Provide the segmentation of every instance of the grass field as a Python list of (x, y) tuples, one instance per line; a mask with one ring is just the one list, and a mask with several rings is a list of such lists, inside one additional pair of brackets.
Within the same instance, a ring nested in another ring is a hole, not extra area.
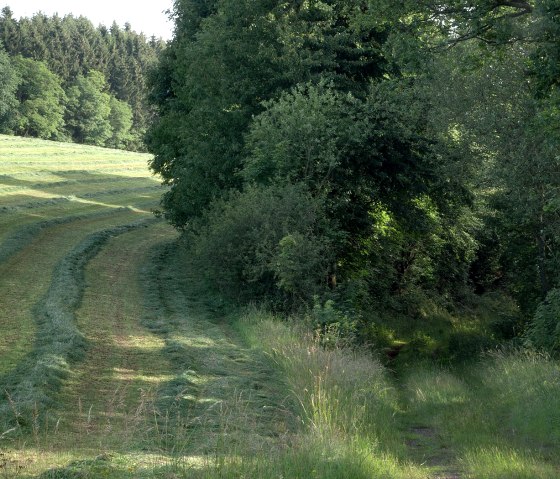
[(394, 371), (366, 351), (325, 350), (300, 322), (285, 323), (260, 310), (216, 312), (192, 286), (197, 283), (183, 264), (176, 247), (177, 232), (151, 214), (163, 190), (147, 168), (149, 156), (98, 148), (0, 136), (0, 437), (0, 478), (56, 479), (211, 478), (264, 478), (551, 479), (560, 477), (560, 368), (557, 362), (535, 353), (516, 351), (490, 353), (474, 363), (444, 367), (411, 359)]

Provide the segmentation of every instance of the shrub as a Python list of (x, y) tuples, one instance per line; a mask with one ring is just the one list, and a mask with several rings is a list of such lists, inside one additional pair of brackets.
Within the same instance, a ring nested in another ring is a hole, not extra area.
[(336, 306), (334, 300), (327, 300), (323, 305), (319, 301), (319, 297), (314, 297), (314, 305), (311, 314), (314, 329), (318, 332), (320, 341), (323, 346), (329, 348), (348, 345), (353, 343), (356, 337), (357, 321), (351, 318), (348, 313), (340, 311)]
[(449, 356), (454, 359), (459, 361), (470, 360), (475, 360), (479, 358), (480, 354), (492, 346), (492, 341), (482, 333), (478, 331), (470, 331), (456, 331), (451, 334), (449, 338)]
[(293, 305), (303, 300), (309, 302), (313, 296), (326, 287), (329, 268), (333, 260), (332, 246), (334, 234), (325, 218), (322, 201), (311, 196), (302, 185), (287, 185), (286, 186), (250, 187), (242, 193), (233, 193), (228, 202), (216, 201), (204, 217), (204, 222), (197, 225), (185, 236), (189, 260), (206, 287), (225, 296), (228, 300), (241, 301), (271, 299)]
[(536, 348), (545, 350), (550, 353), (558, 353), (560, 349), (560, 289), (553, 289), (548, 294), (543, 302), (539, 305), (526, 334), (526, 340), (528, 345)]

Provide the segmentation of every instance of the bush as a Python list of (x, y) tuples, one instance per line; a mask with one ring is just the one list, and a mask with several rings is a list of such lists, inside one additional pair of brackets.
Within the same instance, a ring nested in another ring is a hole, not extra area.
[(548, 294), (543, 302), (539, 305), (526, 334), (526, 340), (528, 345), (538, 349), (542, 349), (550, 353), (558, 353), (560, 350), (560, 289), (553, 289)]
[(205, 216), (203, 222), (196, 225), (184, 236), (187, 247), (187, 257), (204, 286), (236, 302), (270, 299), (292, 306), (302, 301), (310, 302), (314, 295), (326, 288), (329, 269), (333, 261), (332, 248), (334, 233), (325, 217), (322, 201), (308, 194), (306, 188), (300, 185), (285, 185), (287, 186), (249, 187), (242, 193), (233, 193), (227, 202), (221, 201), (215, 202)]
[(477, 331), (454, 331), (449, 338), (449, 356), (453, 359), (461, 361), (468, 360), (475, 360), (479, 358), (480, 354), (492, 346), (492, 341), (482, 333)]
[(334, 300), (327, 300), (323, 305), (319, 301), (319, 297), (314, 297), (314, 305), (311, 314), (311, 318), (314, 330), (318, 332), (320, 341), (323, 346), (329, 348), (352, 345), (356, 338), (357, 321), (351, 317), (348, 313), (340, 311), (336, 306)]

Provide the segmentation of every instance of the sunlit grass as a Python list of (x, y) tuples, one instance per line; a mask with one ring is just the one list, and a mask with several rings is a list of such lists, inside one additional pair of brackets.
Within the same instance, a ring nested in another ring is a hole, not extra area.
[(466, 477), (474, 479), (482, 478), (489, 479), (557, 479), (559, 476), (559, 467), (551, 464), (547, 463), (535, 453), (530, 451), (516, 450), (508, 447), (490, 446), (486, 448), (476, 448), (468, 450), (464, 453), (461, 461), (467, 473)]
[(267, 471), (282, 471), (285, 477), (385, 477), (406, 478), (427, 477), (429, 473), (427, 469), (406, 459), (406, 449), (396, 416), (399, 411), (398, 395), (383, 366), (366, 352), (359, 352), (337, 348), (330, 350), (322, 348), (312, 334), (276, 321), (269, 315), (254, 311), (239, 322), (239, 328), (251, 344), (264, 350), (283, 372), (297, 411), (301, 430), (295, 437), (291, 450), (274, 457), (259, 457), (263, 463), (248, 467), (248, 477), (266, 477)]
[(116, 215), (74, 222), (69, 225), (63, 225), (50, 228), (49, 233), (41, 235), (27, 248), (0, 265), (0, 327), (2, 331), (0, 338), (0, 374), (10, 370), (33, 348), (36, 329), (34, 306), (45, 294), (50, 282), (53, 269), (60, 259), (89, 234), (112, 225), (137, 219), (137, 214), (123, 211)]

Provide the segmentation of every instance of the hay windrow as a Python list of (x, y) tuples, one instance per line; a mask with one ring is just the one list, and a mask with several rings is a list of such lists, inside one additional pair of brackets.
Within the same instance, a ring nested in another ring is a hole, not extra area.
[(13, 370), (0, 380), (0, 425), (12, 427), (25, 428), (30, 426), (43, 414), (46, 407), (54, 402), (64, 380), (70, 373), (72, 363), (82, 358), (87, 346), (85, 338), (76, 326), (75, 311), (81, 301), (85, 285), (84, 280), (84, 269), (87, 264), (102, 248), (110, 238), (147, 225), (156, 220), (144, 219), (135, 222), (106, 229), (89, 235), (59, 262), (53, 273), (51, 284), (45, 296), (35, 307), (34, 313), (38, 326), (37, 338), (32, 352)]
[(20, 251), (32, 242), (34, 238), (44, 230), (52, 227), (67, 224), (82, 220), (113, 216), (116, 212), (125, 211), (130, 208), (123, 207), (114, 210), (102, 211), (84, 215), (76, 215), (57, 218), (50, 220), (39, 221), (22, 227), (15, 231), (0, 244), (0, 263), (7, 260), (11, 256)]

